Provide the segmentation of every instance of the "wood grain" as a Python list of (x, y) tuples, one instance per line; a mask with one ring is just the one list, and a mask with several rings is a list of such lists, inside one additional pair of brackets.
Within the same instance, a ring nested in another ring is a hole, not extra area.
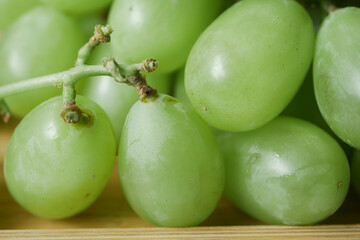
[(5, 151), (12, 132), (19, 120), (14, 119), (8, 125), (0, 124), (0, 238), (5, 239), (120, 239), (232, 239), (236, 238), (245, 239), (351, 239), (360, 239), (360, 200), (351, 192), (340, 210), (320, 225), (300, 227), (288, 226), (270, 226), (256, 220), (237, 210), (230, 202), (223, 198), (214, 212), (201, 226), (192, 228), (155, 228), (137, 216), (126, 201), (121, 189), (116, 168), (107, 187), (97, 201), (84, 212), (72, 218), (61, 220), (49, 220), (33, 216), (21, 208), (12, 198), (6, 188), (2, 171)]
[(68, 230), (64, 229), (58, 230), (24, 230), (12, 231), (6, 230), (0, 232), (0, 239), (10, 238), (13, 239), (99, 239), (232, 239), (255, 240), (267, 239), (270, 240), (301, 239), (347, 239), (354, 240), (360, 238), (360, 225), (336, 225), (332, 226), (321, 225), (317, 226), (298, 227), (290, 226), (248, 226), (226, 227), (204, 227), (182, 228), (129, 228), (123, 229), (119, 228), (111, 229), (80, 229)]

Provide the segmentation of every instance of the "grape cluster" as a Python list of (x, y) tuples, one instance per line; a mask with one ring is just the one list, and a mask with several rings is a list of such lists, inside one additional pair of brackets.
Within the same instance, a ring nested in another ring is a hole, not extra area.
[[(33, 89), (0, 99), (0, 108), (7, 106), (13, 115), (23, 118), (13, 133), (5, 156), (4, 173), (7, 187), (14, 199), (26, 210), (37, 216), (55, 219), (70, 217), (84, 210), (97, 199), (108, 182), (117, 157), (121, 185), (127, 200), (137, 214), (154, 225), (172, 227), (195, 226), (204, 221), (215, 209), (223, 193), (237, 207), (251, 216), (267, 223), (296, 225), (315, 224), (330, 216), (342, 205), (350, 186), (350, 168), (348, 159), (353, 155), (351, 170), (354, 188), (360, 193), (360, 153), (360, 109), (360, 9), (348, 1), (342, 1), (338, 9), (328, 1), (262, 0), (103, 0), (5, 0), (0, 2), (0, 98), (2, 86), (16, 83), (26, 85), (27, 79), (64, 71), (74, 66), (78, 51), (85, 42), (95, 24), (109, 23), (113, 30), (110, 43), (102, 44), (94, 50), (87, 65), (101, 66), (104, 56), (115, 58), (120, 81), (129, 84), (120, 84), (107, 74), (81, 79), (76, 85), (77, 99), (67, 99), (76, 93), (69, 90), (70, 76), (62, 75), (63, 99), (60, 89), (55, 87)], [(65, 122), (59, 115), (65, 103), (81, 111), (81, 117), (74, 123)], [(134, 64), (150, 57), (159, 62), (156, 72), (144, 75), (144, 67)], [(140, 99), (131, 85), (145, 84), (145, 79), (147, 84), (158, 90)], [(136, 79), (134, 84), (127, 79)]]

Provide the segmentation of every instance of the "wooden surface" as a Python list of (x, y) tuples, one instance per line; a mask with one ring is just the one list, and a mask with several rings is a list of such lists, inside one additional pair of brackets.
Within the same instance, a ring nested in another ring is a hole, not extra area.
[(255, 240), (260, 240), (264, 239), (273, 240), (298, 239), (298, 240), (307, 239), (315, 239), (319, 240), (326, 239), (359, 239), (360, 234), (359, 225), (342, 226), (336, 225), (334, 226), (300, 227), (288, 226), (247, 226), (225, 227), (205, 227), (183, 228), (127, 228), (95, 229), (55, 230), (45, 230), (39, 231), (31, 230), (9, 231), (7, 230), (0, 232), (0, 238), (23, 239), (106, 239), (186, 239), (232, 239)]
[(273, 226), (265, 224), (249, 217), (238, 210), (223, 198), (214, 212), (201, 226), (192, 228), (156, 228), (145, 222), (133, 212), (123, 196), (117, 174), (115, 170), (113, 175), (107, 187), (97, 201), (84, 212), (72, 218), (61, 220), (48, 220), (33, 216), (21, 208), (10, 196), (5, 186), (2, 168), (6, 147), (12, 132), (18, 122), (16, 119), (6, 125), (0, 122), (0, 238), (5, 239), (96, 239), (104, 238), (113, 239), (231, 239), (235, 238), (248, 239), (354, 239), (360, 239), (360, 199), (351, 192), (343, 205), (338, 212), (319, 225), (302, 227), (286, 226)]

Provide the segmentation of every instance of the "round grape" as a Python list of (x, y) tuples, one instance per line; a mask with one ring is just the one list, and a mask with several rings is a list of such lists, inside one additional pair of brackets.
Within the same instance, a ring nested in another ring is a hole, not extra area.
[(72, 216), (82, 211), (95, 201), (106, 185), (111, 175), (115, 160), (115, 138), (111, 124), (107, 116), (99, 106), (85, 97), (77, 96), (77, 105), (92, 115), (92, 122), (85, 125), (81, 123), (73, 124), (65, 123), (59, 114), (63, 105), (61, 97), (55, 97), (38, 106), (25, 117), (16, 128), (9, 143), (5, 157), (4, 173), (7, 187), (14, 199), (24, 208), (31, 213), (40, 217), (58, 219)]

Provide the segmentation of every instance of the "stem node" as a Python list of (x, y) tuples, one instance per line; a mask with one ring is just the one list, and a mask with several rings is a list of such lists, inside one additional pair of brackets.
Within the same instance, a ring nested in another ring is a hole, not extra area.
[(122, 83), (126, 83), (127, 82), (126, 79), (125, 80), (120, 72), (120, 69), (118, 64), (114, 58), (109, 57), (105, 57), (103, 60), (103, 65), (105, 69), (109, 72), (116, 82)]
[(147, 59), (143, 61), (144, 65), (144, 69), (141, 69), (146, 71), (149, 72), (153, 72), (158, 66), (158, 61), (154, 59), (150, 58)]

